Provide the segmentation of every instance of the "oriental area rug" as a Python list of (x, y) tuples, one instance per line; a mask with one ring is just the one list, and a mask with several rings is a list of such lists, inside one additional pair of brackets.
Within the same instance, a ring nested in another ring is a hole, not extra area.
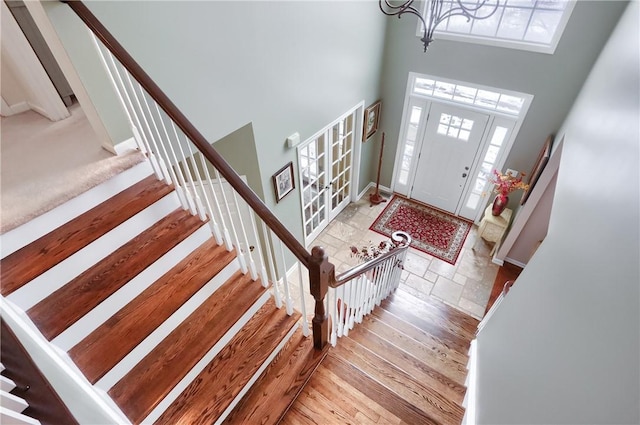
[(411, 246), (451, 264), (455, 264), (467, 236), (472, 226), (472, 222), (452, 215), (444, 211), (397, 196), (394, 196), (384, 210), (369, 228), (376, 232), (389, 237), (396, 231), (403, 231), (409, 234), (412, 239)]

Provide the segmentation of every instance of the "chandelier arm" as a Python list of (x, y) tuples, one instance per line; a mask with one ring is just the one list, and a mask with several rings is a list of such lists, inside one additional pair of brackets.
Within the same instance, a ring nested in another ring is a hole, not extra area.
[(379, 6), (380, 10), (387, 16), (400, 16), (405, 13), (409, 13), (417, 16), (421, 16), (418, 10), (411, 5), (416, 0), (408, 0), (403, 3), (399, 5), (392, 5), (388, 0), (384, 0), (385, 7), (390, 11), (384, 9), (382, 3), (383, 0), (379, 0)]
[(500, 0), (495, 0), (495, 4), (492, 11), (485, 16), (477, 16), (476, 13), (488, 3), (493, 0), (478, 0), (475, 7), (467, 7), (461, 2), (464, 0), (455, 0), (458, 5), (453, 7), (454, 1), (448, 2), (452, 5), (449, 9), (443, 12), (443, 0), (423, 0), (430, 2), (428, 7), (425, 9), (428, 13), (427, 22), (420, 11), (412, 4), (417, 0), (407, 0), (398, 5), (391, 4), (389, 0), (379, 0), (379, 8), (386, 16), (398, 16), (399, 19), (405, 14), (415, 15), (421, 21), (423, 29), (423, 36), (421, 39), (424, 45), (424, 51), (426, 52), (428, 47), (433, 40), (433, 34), (438, 25), (448, 18), (455, 16), (462, 16), (466, 17), (468, 22), (472, 19), (477, 20), (487, 19), (495, 14), (499, 6)]
[[(412, 6), (412, 3), (416, 0), (408, 0), (400, 5), (393, 5), (387, 0), (379, 0), (379, 7), (382, 12), (383, 13), (388, 16), (398, 16), (399, 19), (405, 14), (409, 14), (414, 15), (421, 21), (423, 29), (423, 36), (421, 39), (424, 45), (424, 51), (426, 52), (428, 46), (432, 40), (432, 35), (433, 31), (427, 25), (424, 18), (418, 9)], [(385, 10), (382, 3), (384, 1), (385, 6), (391, 11)]]
[(467, 7), (463, 5), (462, 0), (457, 0), (458, 6), (449, 10), (454, 11), (459, 11), (461, 12), (451, 16), (460, 15), (466, 16), (469, 18), (480, 20), (487, 19), (495, 14), (497, 10), (499, 5), (499, 1), (496, 1), (494, 5), (492, 10), (485, 16), (479, 16), (475, 14), (477, 12), (487, 4), (490, 0), (483, 0), (478, 3), (476, 7)]

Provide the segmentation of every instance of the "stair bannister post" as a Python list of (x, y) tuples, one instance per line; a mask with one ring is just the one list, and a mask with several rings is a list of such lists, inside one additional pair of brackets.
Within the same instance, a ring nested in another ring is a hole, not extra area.
[(312, 323), (314, 346), (317, 350), (322, 350), (328, 341), (328, 317), (325, 310), (324, 299), (327, 294), (330, 280), (335, 278), (335, 270), (334, 265), (330, 263), (324, 249), (318, 245), (312, 248), (309, 264), (310, 291), (315, 301), (315, 312)]

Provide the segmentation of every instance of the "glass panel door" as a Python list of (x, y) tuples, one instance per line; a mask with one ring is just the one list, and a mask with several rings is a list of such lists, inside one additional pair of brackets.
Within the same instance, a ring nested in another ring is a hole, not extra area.
[(351, 188), (351, 174), (354, 133), (354, 115), (350, 115), (333, 125), (331, 132), (331, 204), (330, 219), (332, 219), (350, 202)]
[(299, 163), (301, 179), (302, 202), (305, 237), (319, 232), (328, 221), (328, 217), (326, 209), (327, 197), (326, 193), (327, 189), (326, 163), (327, 159), (326, 150), (326, 143), (328, 134), (324, 133), (299, 149)]
[(328, 225), (329, 221), (339, 214), (351, 201), (353, 186), (353, 166), (355, 143), (360, 134), (357, 130), (361, 124), (358, 124), (358, 118), (362, 113), (362, 108), (358, 107), (340, 118), (310, 139), (298, 147), (299, 171), (301, 186), (305, 243), (309, 244)]

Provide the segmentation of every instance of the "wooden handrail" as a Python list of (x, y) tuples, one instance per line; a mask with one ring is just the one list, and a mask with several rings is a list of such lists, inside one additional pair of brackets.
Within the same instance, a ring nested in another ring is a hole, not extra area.
[(380, 264), (395, 256), (400, 252), (409, 248), (411, 237), (406, 232), (397, 231), (392, 234), (392, 241), (398, 244), (398, 247), (364, 263), (357, 265), (335, 277), (334, 279), (329, 281), (329, 286), (333, 288), (339, 287), (345, 284), (349, 281), (373, 269)]
[(175, 123), (200, 151), (256, 213), (263, 221), (282, 241), (305, 267), (309, 268), (311, 255), (289, 230), (282, 224), (255, 193), (240, 177), (235, 171), (213, 147), (132, 57), (86, 6), (82, 1), (61, 0), (67, 4), (111, 52)]

